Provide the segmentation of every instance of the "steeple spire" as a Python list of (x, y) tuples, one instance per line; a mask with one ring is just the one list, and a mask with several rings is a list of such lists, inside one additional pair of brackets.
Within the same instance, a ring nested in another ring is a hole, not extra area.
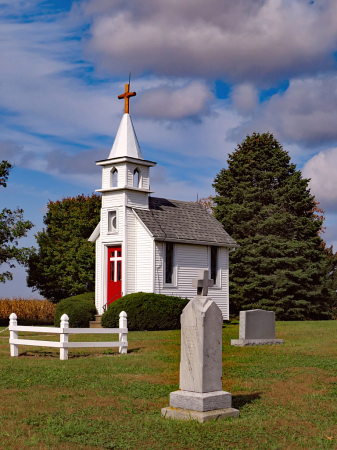
[(144, 159), (141, 151), (129, 112), (129, 98), (135, 96), (136, 96), (136, 92), (129, 92), (130, 88), (130, 84), (131, 70), (130, 72), (129, 79), (129, 83), (125, 85), (125, 93), (118, 96), (119, 99), (125, 99), (125, 113), (120, 124), (115, 140), (108, 159), (123, 157), (131, 157), (137, 159), (143, 160)]
[(130, 115), (126, 113), (124, 114), (121, 122), (113, 145), (109, 157), (109, 159), (121, 157), (130, 157), (139, 159), (144, 160), (137, 138)]

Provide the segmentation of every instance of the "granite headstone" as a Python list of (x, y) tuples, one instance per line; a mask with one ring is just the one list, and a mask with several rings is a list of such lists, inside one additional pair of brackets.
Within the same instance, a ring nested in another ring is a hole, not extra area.
[(240, 314), (239, 335), (239, 339), (231, 340), (231, 345), (238, 346), (258, 345), (279, 344), (283, 344), (283, 339), (276, 339), (275, 322), (275, 313), (272, 311), (267, 311), (258, 309), (256, 310), (241, 311)]
[(214, 284), (212, 280), (208, 280), (208, 270), (201, 270), (198, 275), (198, 280), (194, 280), (193, 286), (198, 288), (198, 295), (191, 300), (184, 309), (181, 318), (181, 352), (180, 375), (180, 390), (170, 393), (170, 407), (162, 409), (162, 414), (166, 417), (185, 420), (194, 418), (201, 422), (223, 417), (237, 416), (239, 412), (231, 407), (231, 394), (222, 390), (222, 327), (223, 321), (221, 311), (215, 302), (208, 296), (208, 287)]

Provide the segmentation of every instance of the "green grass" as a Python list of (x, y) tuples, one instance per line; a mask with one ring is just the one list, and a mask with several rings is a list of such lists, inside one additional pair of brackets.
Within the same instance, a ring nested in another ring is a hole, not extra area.
[[(117, 349), (71, 349), (68, 361), (60, 361), (58, 349), (20, 346), (18, 358), (9, 358), (8, 330), (0, 335), (0, 448), (13, 450), (50, 449), (113, 449), (117, 450), (162, 449), (171, 448), (184, 450), (201, 449), (328, 449), (337, 448), (337, 321), (321, 322), (277, 322), (277, 338), (284, 338), (284, 345), (246, 348), (230, 347), (230, 339), (238, 337), (238, 325), (226, 325), (223, 330), (223, 389), (232, 393), (234, 406), (240, 410), (240, 418), (202, 424), (168, 420), (161, 418), (160, 409), (169, 404), (168, 397), (170, 392), (177, 389), (179, 380), (180, 331), (144, 332), (129, 332), (129, 351), (128, 355), (119, 355)], [(110, 335), (73, 335), (70, 340), (112, 340)], [(58, 340), (57, 336), (36, 334), (33, 339)], [(21, 337), (33, 334), (21, 333)]]

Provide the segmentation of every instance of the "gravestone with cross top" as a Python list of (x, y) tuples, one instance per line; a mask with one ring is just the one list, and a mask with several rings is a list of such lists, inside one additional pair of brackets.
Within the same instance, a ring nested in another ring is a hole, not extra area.
[(180, 390), (170, 393), (170, 407), (162, 409), (162, 414), (166, 417), (185, 420), (189, 418), (194, 418), (202, 422), (210, 420), (210, 418), (237, 417), (239, 412), (231, 407), (231, 394), (222, 390), (222, 329), (223, 321), (221, 311), (218, 306), (208, 295), (208, 288), (213, 286), (213, 280), (209, 280), (209, 270), (199, 270), (198, 279), (192, 280), (192, 286), (197, 288), (197, 295), (185, 307), (181, 316), (181, 350), (180, 373)]
[(203, 296), (207, 296), (208, 294), (208, 289), (209, 287), (213, 287), (214, 283), (212, 279), (209, 279), (209, 271), (207, 270), (202, 269), (198, 271), (198, 279), (193, 279), (192, 282), (192, 287), (196, 287), (197, 289), (197, 295)]

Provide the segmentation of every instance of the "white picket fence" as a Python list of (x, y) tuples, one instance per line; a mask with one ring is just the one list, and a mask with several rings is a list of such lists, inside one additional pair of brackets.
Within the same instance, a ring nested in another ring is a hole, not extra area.
[[(68, 349), (73, 348), (106, 347), (110, 348), (115, 347), (119, 347), (119, 353), (123, 354), (127, 353), (128, 342), (127, 341), (127, 315), (123, 310), (119, 316), (119, 328), (102, 328), (98, 329), (82, 328), (69, 328), (69, 317), (64, 313), (61, 318), (60, 328), (48, 327), (22, 326), (17, 326), (17, 316), (14, 312), (10, 316), (9, 328), (10, 334), (9, 345), (10, 343), (10, 356), (17, 357), (19, 353), (18, 346), (23, 345), (49, 347), (53, 347), (60, 348), (60, 360), (68, 360)], [(69, 342), (69, 334), (115, 334), (119, 333), (119, 341), (101, 342)], [(60, 342), (25, 339), (19, 339), (18, 332), (20, 331), (39, 333), (51, 333), (60, 335)]]

